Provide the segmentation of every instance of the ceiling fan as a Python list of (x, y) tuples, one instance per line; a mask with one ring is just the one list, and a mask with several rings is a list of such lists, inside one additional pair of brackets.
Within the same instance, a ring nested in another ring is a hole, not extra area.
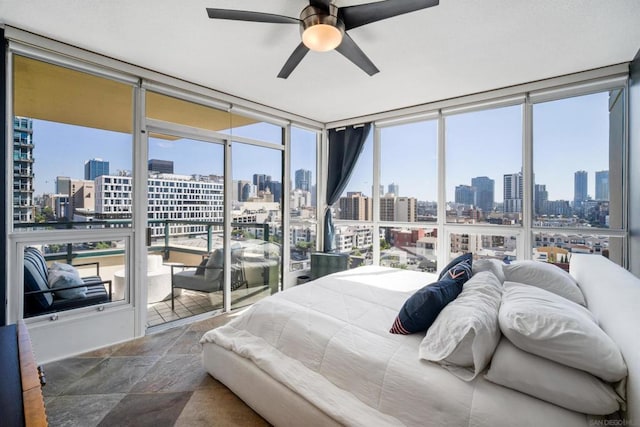
[(440, 0), (387, 0), (338, 8), (328, 0), (309, 0), (309, 5), (302, 10), (299, 18), (259, 12), (211, 8), (207, 8), (208, 18), (232, 20), (284, 24), (299, 24), (302, 37), (302, 41), (296, 48), (286, 62), (278, 75), (279, 78), (286, 79), (301, 61), (309, 50), (324, 52), (325, 51), (336, 50), (364, 71), (371, 76), (380, 71), (346, 32), (351, 29), (399, 15), (438, 5)]

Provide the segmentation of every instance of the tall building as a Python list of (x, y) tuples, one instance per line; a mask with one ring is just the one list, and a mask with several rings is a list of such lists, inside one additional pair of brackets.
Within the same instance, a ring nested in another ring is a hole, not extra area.
[(474, 196), (473, 191), (471, 186), (467, 185), (459, 185), (455, 187), (455, 198), (454, 200), (456, 204), (473, 205), (474, 203)]
[(96, 177), (103, 175), (109, 175), (109, 161), (105, 161), (99, 158), (95, 158), (84, 162), (84, 180), (95, 180)]
[(270, 175), (260, 174), (254, 174), (253, 177), (253, 183), (257, 188), (257, 192), (264, 191), (266, 188), (266, 182), (271, 181), (271, 177)]
[(281, 182), (277, 181), (272, 181), (270, 180), (266, 182), (265, 186), (265, 190), (269, 189), (273, 196), (273, 201), (279, 203), (281, 202), (282, 198), (282, 186)]
[(471, 182), (474, 198), (474, 205), (485, 213), (491, 212), (493, 209), (494, 201), (495, 181), (485, 176), (472, 178)]
[(540, 184), (535, 184), (534, 191), (534, 213), (540, 215), (547, 214), (548, 193), (546, 189), (546, 185)]
[(412, 197), (397, 197), (395, 205), (395, 221), (402, 222), (415, 222), (417, 214), (417, 202), (416, 198)]
[(252, 195), (252, 185), (251, 181), (242, 180), (233, 181), (233, 185), (234, 185), (232, 194), (233, 200), (241, 202), (246, 202)]
[(379, 214), (380, 218), (380, 221), (395, 221), (395, 203), (396, 197), (392, 193), (388, 193), (387, 195), (381, 196), (379, 200), (380, 206), (380, 210)]
[(583, 170), (574, 172), (574, 209), (581, 209), (583, 204), (588, 198), (588, 173)]
[(394, 194), (395, 196), (399, 196), (399, 184), (393, 183), (392, 183), (388, 185), (388, 193)]
[(33, 141), (33, 123), (31, 119), (20, 117), (14, 117), (14, 123), (13, 160), (13, 218), (14, 222), (34, 222), (35, 207), (33, 197), (34, 190), (33, 155), (34, 144)]
[(341, 197), (339, 200), (339, 219), (368, 221), (372, 219), (372, 200), (364, 195), (360, 192), (348, 192), (346, 197)]
[(174, 162), (172, 161), (156, 159), (148, 159), (148, 171), (153, 172), (170, 174), (174, 174)]
[(609, 201), (609, 170), (603, 171), (595, 171), (595, 185), (596, 183), (595, 192), (595, 199), (602, 201)]
[(295, 171), (295, 189), (306, 191), (311, 191), (311, 185), (312, 175), (310, 170), (300, 169)]
[(522, 172), (511, 174), (505, 174), (503, 177), (503, 182), (504, 186), (503, 191), (503, 201), (504, 199), (503, 210), (506, 213), (517, 213), (522, 212), (523, 188), (523, 181)]

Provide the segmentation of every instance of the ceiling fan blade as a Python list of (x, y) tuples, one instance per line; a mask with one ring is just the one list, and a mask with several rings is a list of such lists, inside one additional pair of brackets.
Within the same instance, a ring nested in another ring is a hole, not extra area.
[(305, 45), (301, 42), (296, 48), (286, 62), (277, 77), (280, 78), (286, 79), (302, 60), (309, 50)]
[(310, 0), (309, 2), (311, 6), (312, 6), (325, 10), (329, 10), (330, 2), (330, 0)]
[(366, 55), (357, 45), (353, 39), (345, 32), (343, 39), (340, 45), (335, 49), (340, 53), (364, 71), (370, 76), (371, 76), (379, 72), (379, 70)]
[(378, 2), (364, 4), (345, 7), (339, 9), (339, 16), (345, 24), (345, 30), (349, 30), (364, 25), (382, 20), (407, 13), (435, 6), (439, 4), (439, 0), (387, 0)]
[(206, 8), (209, 18), (218, 19), (245, 21), (269, 23), (286, 23), (299, 24), (300, 20), (299, 19), (286, 16), (250, 11), (234, 10), (224, 9)]

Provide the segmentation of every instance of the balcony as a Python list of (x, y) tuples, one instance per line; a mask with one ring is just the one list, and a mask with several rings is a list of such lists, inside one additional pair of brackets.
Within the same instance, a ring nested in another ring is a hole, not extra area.
[[(167, 230), (168, 233), (155, 238), (148, 237), (149, 270), (147, 275), (149, 302), (147, 306), (147, 328), (204, 313), (224, 309), (223, 292), (206, 293), (177, 289), (173, 298), (174, 306), (172, 310), (171, 286), (172, 274), (188, 267), (201, 265), (211, 252), (223, 246), (222, 223), (210, 223), (194, 221), (157, 221), (150, 223), (151, 229)], [(233, 224), (232, 242), (232, 272), (241, 270), (241, 283), (231, 286), (231, 307), (238, 308), (247, 305), (278, 291), (281, 278), (281, 246), (270, 241), (268, 224)], [(132, 293), (128, 292), (125, 267), (126, 249), (123, 241), (97, 242), (45, 245), (33, 244), (42, 251), (48, 264), (55, 262), (78, 265), (82, 264), (99, 263), (99, 274), (102, 280), (111, 280), (113, 284), (113, 301), (126, 301)], [(14, 227), (25, 232), (58, 229), (81, 229), (89, 227), (110, 228), (131, 227), (131, 221), (111, 220), (90, 222), (15, 223)], [(81, 277), (96, 274), (78, 267)], [(180, 228), (198, 231), (175, 233), (171, 231)], [(152, 266), (155, 260), (159, 260), (156, 266)]]

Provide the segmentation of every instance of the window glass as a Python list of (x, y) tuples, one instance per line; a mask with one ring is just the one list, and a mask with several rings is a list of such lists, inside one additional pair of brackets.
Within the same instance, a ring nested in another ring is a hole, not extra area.
[(533, 108), (533, 158), (535, 182), (534, 193), (534, 226), (583, 228), (590, 227), (621, 229), (623, 225), (623, 184), (623, 144), (624, 102), (622, 89), (535, 104)]
[(349, 254), (349, 268), (354, 268), (363, 265), (369, 265), (373, 264), (373, 237), (374, 227), (369, 225), (353, 225), (339, 224), (335, 226), (336, 237), (335, 242), (335, 249), (337, 253)]
[[(130, 215), (121, 223), (112, 221), (95, 209), (100, 202), (96, 196), (95, 179), (105, 175), (131, 176), (132, 160), (133, 89), (130, 85), (16, 55), (13, 62), (14, 66), (13, 177), (13, 229), (22, 231), (64, 228), (101, 228), (115, 226), (130, 226)], [(130, 188), (123, 193), (124, 200), (130, 197)]]
[(380, 227), (380, 265), (385, 266), (420, 271), (435, 272), (437, 269), (437, 245), (438, 235), (437, 228), (416, 228), (394, 227)]
[(445, 125), (446, 133), (446, 173), (447, 223), (513, 225), (522, 223), (523, 182), (522, 177), (522, 106), (517, 106), (506, 107), (447, 116)]
[(126, 241), (121, 239), (78, 242), (65, 241), (29, 244), (23, 252), (24, 272), (24, 301), (23, 312), (25, 318), (32, 317), (74, 309), (98, 306), (112, 302), (130, 299), (125, 274), (125, 264), (127, 249)]
[(576, 253), (604, 256), (616, 263), (622, 266), (623, 252), (623, 237), (611, 236), (602, 234), (578, 233), (573, 234), (565, 233), (546, 232), (543, 231), (534, 233), (533, 238), (533, 246), (532, 257), (536, 260), (558, 264), (567, 270), (572, 255)]
[(437, 122), (436, 120), (383, 128), (381, 132), (381, 166), (379, 195), (380, 193), (380, 221), (413, 222), (422, 221), (435, 222), (437, 218), (437, 179), (438, 175), (437, 154)]
[(473, 253), (474, 259), (492, 258), (507, 261), (511, 261), (517, 259), (517, 236), (513, 234), (497, 235), (469, 233), (450, 233), (450, 244), (449, 261), (465, 253)]
[(239, 186), (243, 181), (242, 192), (238, 191), (241, 200), (232, 200), (232, 222), (233, 230), (231, 238), (232, 270), (232, 289), (231, 302), (233, 309), (249, 304), (279, 291), (281, 276), (281, 256), (283, 232), (282, 227), (282, 198), (287, 196), (282, 187), (282, 178), (283, 150), (274, 149), (233, 142), (232, 147), (232, 177), (234, 184)]
[(290, 246), (291, 250), (290, 261), (290, 270), (310, 269), (310, 253), (316, 249), (317, 221), (317, 208), (316, 203), (317, 185), (317, 133), (297, 128), (291, 127), (291, 165), (290, 178), (292, 185), (290, 193)]

